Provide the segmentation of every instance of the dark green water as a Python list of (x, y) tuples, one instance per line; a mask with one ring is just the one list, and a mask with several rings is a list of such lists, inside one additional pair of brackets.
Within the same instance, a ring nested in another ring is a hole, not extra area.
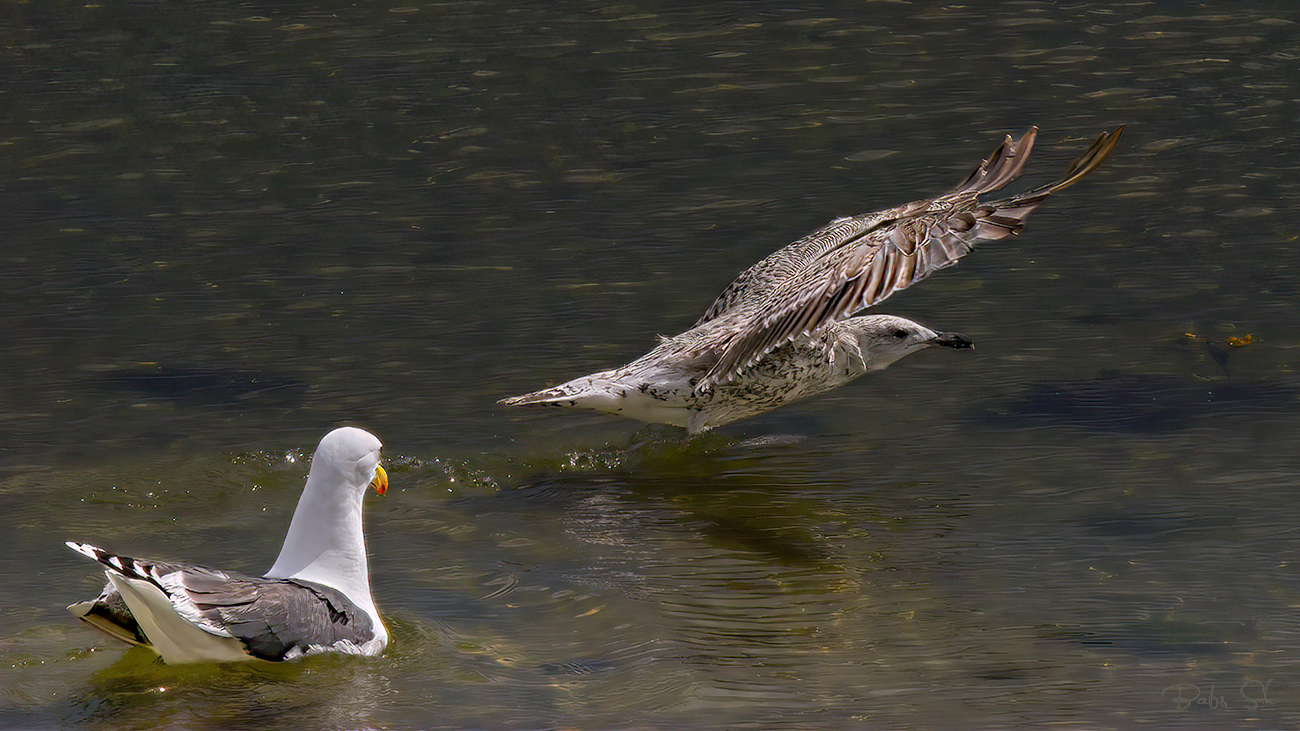
[[(0, 238), (0, 727), (19, 729), (1044, 729), (1293, 728), (1300, 724), (1299, 604), (1300, 295), (1300, 24), (1292, 3), (530, 3), (315, 3), (305, 9), (246, 2), (41, 2), (0, 10)], [(1101, 170), (1036, 213), (1021, 238), (987, 247), (880, 308), (973, 337), (976, 351), (922, 353), (844, 389), (694, 440), (596, 414), (504, 410), (495, 399), (622, 363), (689, 325), (737, 271), (828, 220), (948, 189), (1007, 133), (1043, 129), (1022, 186), (1048, 181), (1097, 134), (1127, 123), (1122, 147)], [(62, 608), (98, 590), (98, 571), (60, 545), (69, 538), (260, 573), (276, 554), (316, 440), (339, 423), (360, 424), (384, 438), (393, 489), (366, 508), (376, 595), (394, 638), (380, 659), (319, 658), (277, 669), (158, 666), (78, 625)]]

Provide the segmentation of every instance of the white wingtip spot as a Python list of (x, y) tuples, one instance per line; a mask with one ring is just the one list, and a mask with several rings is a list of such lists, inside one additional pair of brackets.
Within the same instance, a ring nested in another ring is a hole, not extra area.
[(65, 545), (72, 550), (94, 560), (98, 561), (98, 554), (101, 551), (94, 546), (89, 544), (72, 541), (65, 541)]

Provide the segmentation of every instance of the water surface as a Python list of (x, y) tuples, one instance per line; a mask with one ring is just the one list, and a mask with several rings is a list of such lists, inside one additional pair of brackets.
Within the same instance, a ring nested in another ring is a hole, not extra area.
[[(1289, 728), (1300, 723), (1296, 568), (1300, 234), (1292, 203), (1300, 186), (1298, 26), (1289, 2), (1204, 6), (1197, 3), (515, 4), (318, 3), (299, 11), (261, 3), (15, 4), (0, 22), (6, 58), (0, 294), (0, 531), (0, 727), (25, 729), (284, 728), (680, 729)], [(922, 353), (847, 388), (695, 439), (596, 414), (503, 410), (495, 399), (622, 363), (691, 323), (738, 270), (830, 219), (899, 203), (951, 187), (1006, 134), (1042, 128), (1023, 186), (1049, 181), (1102, 130), (1129, 125), (1119, 151), (1102, 169), (1034, 214), (1021, 238), (988, 246), (880, 308), (975, 338), (976, 351)], [(384, 439), (393, 489), (366, 506), (376, 593), (394, 642), (380, 659), (318, 658), (280, 668), (164, 667), (76, 624), (62, 608), (98, 589), (95, 568), (60, 545), (68, 538), (261, 573), (275, 556), (316, 440), (342, 422), (367, 427)]]

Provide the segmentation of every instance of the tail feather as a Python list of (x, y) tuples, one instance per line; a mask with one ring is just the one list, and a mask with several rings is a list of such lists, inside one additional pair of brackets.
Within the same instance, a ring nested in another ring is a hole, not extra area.
[(622, 411), (629, 394), (636, 392), (636, 387), (624, 382), (609, 378), (607, 371), (578, 378), (551, 388), (517, 396), (501, 399), (498, 403), (509, 406), (549, 406), (569, 408), (582, 408), (615, 413)]
[(526, 394), (500, 399), (497, 403), (509, 406), (533, 406), (558, 405), (573, 398), (573, 394), (560, 388), (545, 389)]

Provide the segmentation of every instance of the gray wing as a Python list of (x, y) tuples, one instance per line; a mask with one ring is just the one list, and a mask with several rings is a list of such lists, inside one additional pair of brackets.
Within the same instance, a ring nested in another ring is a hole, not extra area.
[(277, 661), (305, 653), (312, 647), (329, 647), (345, 640), (360, 646), (373, 637), (374, 631), (370, 617), (337, 590), (306, 581), (256, 578), (206, 569), (190, 568), (183, 573), (182, 582), (189, 600), (206, 620), (223, 628), (243, 643), (252, 656), (267, 660)]
[(1023, 227), (1023, 218), (1049, 197), (1096, 169), (1112, 152), (1124, 127), (1102, 134), (1056, 182), (998, 202), (980, 203), (980, 194), (1000, 189), (1021, 173), (1038, 131), (1033, 127), (1018, 140), (1008, 138), (955, 189), (933, 200), (921, 200), (881, 212), (837, 220), (770, 256), (744, 272), (714, 302), (695, 326), (711, 325), (710, 350), (718, 354), (718, 361), (701, 381), (702, 386), (726, 381), (776, 348), (799, 337), (810, 335), (832, 320), (839, 319), (884, 300), (887, 296), (953, 264), (977, 245), (1017, 234)]
[[(370, 616), (338, 590), (303, 580), (259, 578), (188, 563), (134, 558), (113, 554), (91, 545), (69, 542), (68, 546), (121, 575), (150, 582), (169, 597), (178, 614), (205, 631), (238, 638), (251, 656), (275, 662), (302, 654), (314, 647), (329, 647), (345, 640), (360, 646), (375, 635)], [(139, 625), (111, 582), (96, 600), (73, 605), (70, 610), (85, 622), (128, 642), (147, 643)]]

